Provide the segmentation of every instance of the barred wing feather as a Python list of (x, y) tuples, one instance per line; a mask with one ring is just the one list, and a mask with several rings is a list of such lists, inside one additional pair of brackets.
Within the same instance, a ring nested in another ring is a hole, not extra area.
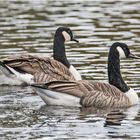
[(128, 98), (125, 94), (120, 92), (121, 93), (117, 92), (119, 93), (107, 92), (105, 92), (93, 90), (94, 91), (92, 91), (88, 94), (82, 97), (80, 101), (80, 104), (83, 106), (87, 107), (91, 107), (94, 106), (92, 107), (104, 108), (108, 107), (113, 108), (124, 107), (128, 107), (130, 103)]

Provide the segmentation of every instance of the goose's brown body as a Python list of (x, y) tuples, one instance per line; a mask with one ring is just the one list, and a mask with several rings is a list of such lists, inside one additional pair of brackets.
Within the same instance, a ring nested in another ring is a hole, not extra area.
[(44, 85), (44, 89), (45, 87), (46, 86), (48, 90), (54, 91), (59, 93), (63, 93), (60, 95), (66, 94), (74, 96), (80, 99), (80, 104), (85, 107), (95, 107), (104, 108), (109, 107), (113, 108), (120, 107), (127, 107), (131, 105), (129, 98), (122, 92), (117, 88), (111, 85), (106, 83), (102, 83), (91, 80), (82, 80), (80, 81), (75, 82), (61, 81), (56, 81), (48, 83)]
[(68, 68), (66, 67), (61, 63), (55, 60), (48, 57), (41, 57), (29, 55), (18, 55), (14, 56), (11, 56), (3, 58), (1, 58), (1, 62), (3, 62), (8, 66), (15, 69), (16, 70), (22, 73), (27, 73), (33, 75), (33, 79), (34, 83), (43, 83), (58, 80), (75, 80), (72, 74), (70, 73)]

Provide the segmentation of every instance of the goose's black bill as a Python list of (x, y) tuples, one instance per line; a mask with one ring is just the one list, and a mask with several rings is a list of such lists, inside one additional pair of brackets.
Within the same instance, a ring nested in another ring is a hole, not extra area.
[(131, 58), (139, 59), (139, 57), (137, 55), (130, 53), (128, 57)]
[(80, 42), (78, 40), (73, 38), (72, 41), (74, 41), (78, 43)]

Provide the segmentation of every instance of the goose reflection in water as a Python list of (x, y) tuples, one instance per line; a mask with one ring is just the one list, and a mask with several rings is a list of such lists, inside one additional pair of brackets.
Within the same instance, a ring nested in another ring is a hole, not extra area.
[[(125, 108), (119, 109), (120, 108), (112, 109), (100, 109), (92, 107), (88, 108), (83, 107), (81, 108), (80, 109), (80, 114), (82, 119), (88, 118), (90, 116), (95, 115), (94, 118), (97, 117), (101, 117), (105, 118), (104, 128), (105, 127), (113, 125), (121, 125), (127, 123), (124, 121), (128, 121), (135, 120), (137, 117), (139, 109), (138, 105), (134, 106), (133, 106), (129, 108)], [(90, 122), (93, 122), (91, 119)]]

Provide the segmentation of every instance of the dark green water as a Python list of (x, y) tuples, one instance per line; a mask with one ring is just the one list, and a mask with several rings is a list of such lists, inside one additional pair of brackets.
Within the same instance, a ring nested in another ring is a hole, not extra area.
[[(72, 42), (66, 44), (67, 56), (69, 60), (80, 72), (84, 79), (93, 79), (105, 82), (107, 81), (107, 56), (110, 45), (115, 41), (119, 41), (127, 43), (132, 51), (140, 57), (140, 0), (117, 0), (119, 1), (113, 0), (59, 0), (61, 1), (53, 0), (0, 0), (0, 55), (12, 55), (20, 53), (28, 53), (46, 56), (52, 56), (52, 43), (55, 30), (60, 26), (66, 26), (71, 28), (74, 32), (75, 36), (79, 39), (80, 43), (76, 44)], [(60, 107), (46, 106), (42, 100), (37, 95), (33, 94), (30, 88), (22, 87), (16, 87), (0, 86), (0, 139), (12, 140), (15, 139), (37, 139), (41, 140), (60, 139), (110, 139), (114, 138), (119, 139), (140, 139), (140, 105), (123, 110), (107, 111), (79, 108)], [(123, 60), (121, 63), (122, 73), (124, 78), (128, 85), (140, 93), (140, 60)]]

